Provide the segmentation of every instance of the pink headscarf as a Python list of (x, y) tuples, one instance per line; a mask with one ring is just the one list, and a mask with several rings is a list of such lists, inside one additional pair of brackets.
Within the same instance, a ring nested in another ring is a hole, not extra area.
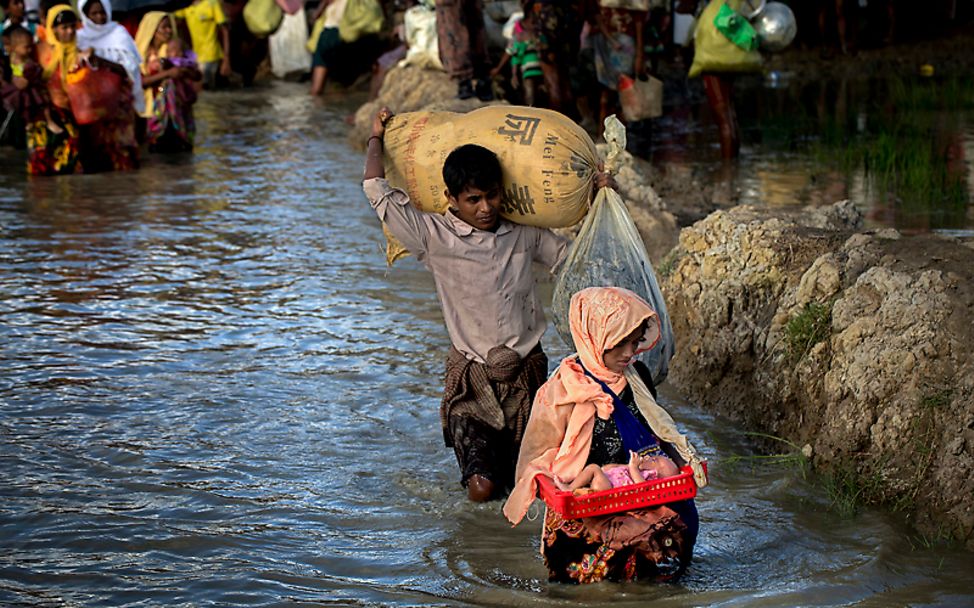
[(604, 352), (614, 347), (647, 320), (647, 329), (637, 352), (649, 351), (660, 338), (660, 322), (654, 310), (636, 294), (626, 289), (613, 287), (591, 287), (576, 293), (570, 303), (569, 321), (571, 333), (578, 352), (564, 359), (554, 374), (538, 391), (520, 450), (515, 486), (503, 509), (506, 517), (514, 524), (520, 522), (538, 491), (534, 476), (541, 473), (567, 481), (574, 479), (581, 471), (588, 458), (596, 415), (607, 420), (613, 412), (613, 401), (596, 382), (587, 376), (576, 358), (595, 376), (604, 382), (618, 395), (628, 385), (625, 377), (606, 368), (603, 359)]

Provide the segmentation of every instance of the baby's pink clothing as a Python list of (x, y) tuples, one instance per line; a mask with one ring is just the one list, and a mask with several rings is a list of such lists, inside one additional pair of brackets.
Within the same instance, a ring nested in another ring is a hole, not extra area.
[[(628, 466), (624, 465), (617, 465), (603, 469), (613, 488), (621, 487), (635, 483), (629, 472)], [(640, 470), (644, 481), (650, 479), (654, 479), (658, 478), (658, 472), (654, 469), (649, 470)]]

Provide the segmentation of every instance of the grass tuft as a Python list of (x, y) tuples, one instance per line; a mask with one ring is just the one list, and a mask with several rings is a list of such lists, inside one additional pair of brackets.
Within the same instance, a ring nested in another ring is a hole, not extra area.
[(788, 322), (785, 328), (785, 336), (789, 357), (792, 362), (797, 362), (802, 358), (817, 344), (829, 336), (831, 323), (831, 305), (810, 302), (806, 304), (802, 311)]

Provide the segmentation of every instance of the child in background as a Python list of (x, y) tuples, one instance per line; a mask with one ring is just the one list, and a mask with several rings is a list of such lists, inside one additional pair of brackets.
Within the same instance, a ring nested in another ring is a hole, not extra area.
[(216, 87), (218, 73), (225, 78), (231, 75), (230, 56), (230, 40), (228, 23), (219, 0), (195, 0), (189, 7), (173, 12), (176, 18), (184, 19), (187, 25), (203, 77), (204, 88), (211, 89)]
[[(185, 48), (182, 39), (174, 37), (167, 43), (167, 57), (157, 60), (160, 64), (157, 71), (173, 68), (182, 68), (190, 70), (198, 70), (197, 56), (193, 51)], [(180, 102), (187, 104), (193, 104), (197, 99), (196, 87), (186, 78), (178, 78), (173, 80), (176, 86), (176, 92)]]
[(497, 76), (510, 60), (512, 67), (511, 83), (514, 89), (521, 88), (524, 105), (533, 106), (537, 105), (537, 95), (543, 78), (543, 74), (539, 56), (537, 35), (533, 20), (533, 13), (528, 13), (515, 22), (512, 37), (500, 62), (491, 72), (492, 77)]
[(72, 124), (59, 122), (54, 117), (42, 68), (33, 58), (35, 49), (32, 35), (26, 28), (15, 26), (9, 29), (11, 82), (3, 86), (2, 94), (5, 107), (20, 116), (25, 125), (28, 154), (27, 173), (33, 175), (51, 175), (61, 173), (72, 173), (81, 167), (74, 162), (64, 162), (76, 155), (78, 148), (78, 133)]
[(0, 26), (0, 30), (6, 30), (14, 26), (20, 26), (26, 28), (33, 38), (36, 34), (38, 24), (34, 21), (27, 19), (24, 0), (0, 0), (0, 7), (3, 8), (5, 19)]
[(46, 93), (46, 86), (43, 80), (43, 68), (34, 60), (35, 48), (32, 33), (22, 26), (14, 26), (9, 29), (9, 60), (11, 76), (10, 85), (17, 91), (9, 90), (4, 94), (4, 100), (9, 110), (20, 113), (29, 125), (40, 120), (45, 121), (45, 127), (53, 133), (59, 134), (64, 131), (51, 117), (49, 103)]
[[(592, 29), (591, 39), (594, 51), (597, 78), (601, 86), (599, 123), (601, 136), (605, 118), (613, 113), (619, 114), (618, 85), (621, 76), (635, 78), (645, 74), (645, 54), (644, 41), (645, 25), (648, 18), (648, 11), (634, 8), (617, 8), (615, 2), (601, 1), (588, 8), (588, 19)], [(628, 6), (648, 6), (648, 0), (644, 2), (633, 0)]]

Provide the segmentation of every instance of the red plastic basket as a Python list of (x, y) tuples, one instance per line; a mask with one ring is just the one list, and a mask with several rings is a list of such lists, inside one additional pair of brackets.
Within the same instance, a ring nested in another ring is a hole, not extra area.
[[(576, 496), (572, 492), (559, 490), (550, 477), (540, 474), (536, 477), (539, 487), (539, 495), (549, 507), (567, 519), (572, 519), (604, 515), (695, 498), (697, 490), (691, 467), (683, 466), (679, 474), (669, 477)], [(703, 465), (706, 472), (706, 461)]]

